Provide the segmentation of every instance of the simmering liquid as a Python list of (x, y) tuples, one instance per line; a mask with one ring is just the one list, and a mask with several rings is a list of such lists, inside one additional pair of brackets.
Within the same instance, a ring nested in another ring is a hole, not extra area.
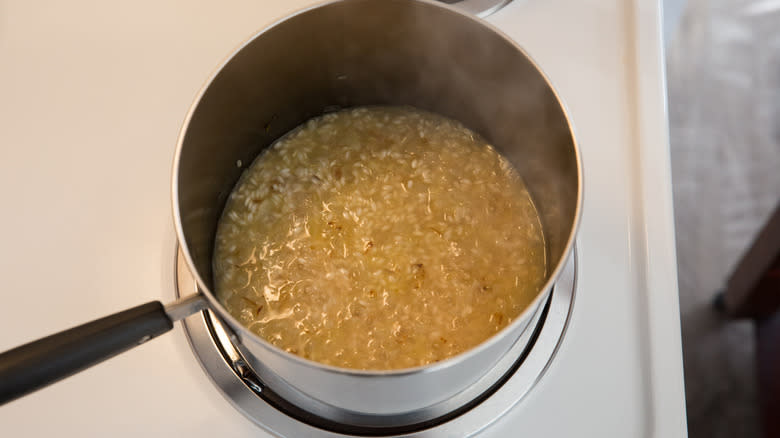
[(348, 368), (386, 370), (424, 365), (461, 353), (483, 342), (518, 316), (535, 297), (545, 280), (546, 263), (544, 239), (538, 215), (523, 182), (509, 162), (479, 136), (453, 120), (408, 107), (362, 107), (329, 114), (311, 120), (287, 134), (257, 158), (243, 174), (228, 201), (218, 227), (213, 263), (217, 296), (228, 311), (253, 332), (286, 351), (318, 362)]

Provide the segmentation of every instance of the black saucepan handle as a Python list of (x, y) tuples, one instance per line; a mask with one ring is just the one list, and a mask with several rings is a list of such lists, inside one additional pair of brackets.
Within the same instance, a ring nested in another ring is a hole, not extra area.
[(172, 329), (173, 324), (159, 301), (153, 301), (70, 329), (29, 343), (0, 354), (0, 404), (3, 404), (55, 382), (145, 342)]

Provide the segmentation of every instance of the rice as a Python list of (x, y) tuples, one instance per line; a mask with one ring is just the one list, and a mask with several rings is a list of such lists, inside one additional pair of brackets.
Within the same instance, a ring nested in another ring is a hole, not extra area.
[(544, 238), (535, 208), (521, 179), (506, 159), (477, 135), (453, 120), (408, 107), (363, 107), (329, 114), (309, 121), (279, 140), (247, 168), (230, 196), (218, 228), (213, 264), (217, 295), (229, 312), (254, 332), (280, 348), (315, 361), (343, 367), (365, 369), (395, 369), (421, 365), (441, 360), (476, 346), (505, 326), (529, 304), (545, 279)]

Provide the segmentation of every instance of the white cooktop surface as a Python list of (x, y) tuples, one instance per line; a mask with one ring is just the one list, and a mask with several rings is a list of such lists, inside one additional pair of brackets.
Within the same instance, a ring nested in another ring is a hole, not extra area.
[[(172, 301), (174, 244), (169, 189), (171, 163), (178, 130), (195, 94), (214, 68), (238, 44), (263, 26), (312, 1), (302, 0), (226, 1), (28, 2), (0, 1), (0, 196), (5, 206), (0, 221), (0, 275), (3, 279), (0, 333), (0, 350), (150, 300)], [(517, 0), (488, 19), (524, 46), (548, 74), (571, 112), (585, 163), (585, 206), (578, 244), (580, 267), (575, 307), (565, 340), (550, 369), (526, 398), (482, 436), (680, 437), (686, 434), (663, 75), (658, 2), (610, 0)], [(4, 436), (267, 436), (225, 401), (198, 366), (178, 325), (173, 332), (66, 380), (0, 408)]]

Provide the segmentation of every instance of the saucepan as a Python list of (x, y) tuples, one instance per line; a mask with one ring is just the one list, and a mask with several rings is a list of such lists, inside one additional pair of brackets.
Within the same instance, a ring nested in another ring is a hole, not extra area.
[[(528, 329), (530, 320), (544, 302), (572, 251), (582, 203), (582, 168), (571, 124), (562, 103), (542, 71), (516, 43), (480, 19), (437, 2), (421, 0), (337, 0), (302, 10), (259, 32), (231, 54), (201, 90), (184, 122), (175, 152), (172, 183), (173, 213), (180, 248), (199, 289), (198, 293), (167, 305), (151, 302), (30, 343), (0, 354), (0, 402), (7, 402), (171, 330), (173, 322), (206, 308), (230, 331), (231, 339), (270, 391), (317, 416), (339, 422), (369, 427), (418, 422), (457, 406), (458, 397), (492, 385), (508, 362), (503, 356)], [(431, 365), (393, 371), (360, 371), (327, 366), (287, 353), (250, 332), (225, 310), (213, 292), (212, 257), (217, 223), (228, 196), (242, 171), (241, 162), (249, 163), (278, 137), (310, 118), (336, 109), (369, 104), (409, 105), (456, 119), (486, 138), (510, 160), (524, 178), (540, 214), (545, 235), (548, 266), (547, 280), (530, 306), (499, 333), (467, 352)]]

